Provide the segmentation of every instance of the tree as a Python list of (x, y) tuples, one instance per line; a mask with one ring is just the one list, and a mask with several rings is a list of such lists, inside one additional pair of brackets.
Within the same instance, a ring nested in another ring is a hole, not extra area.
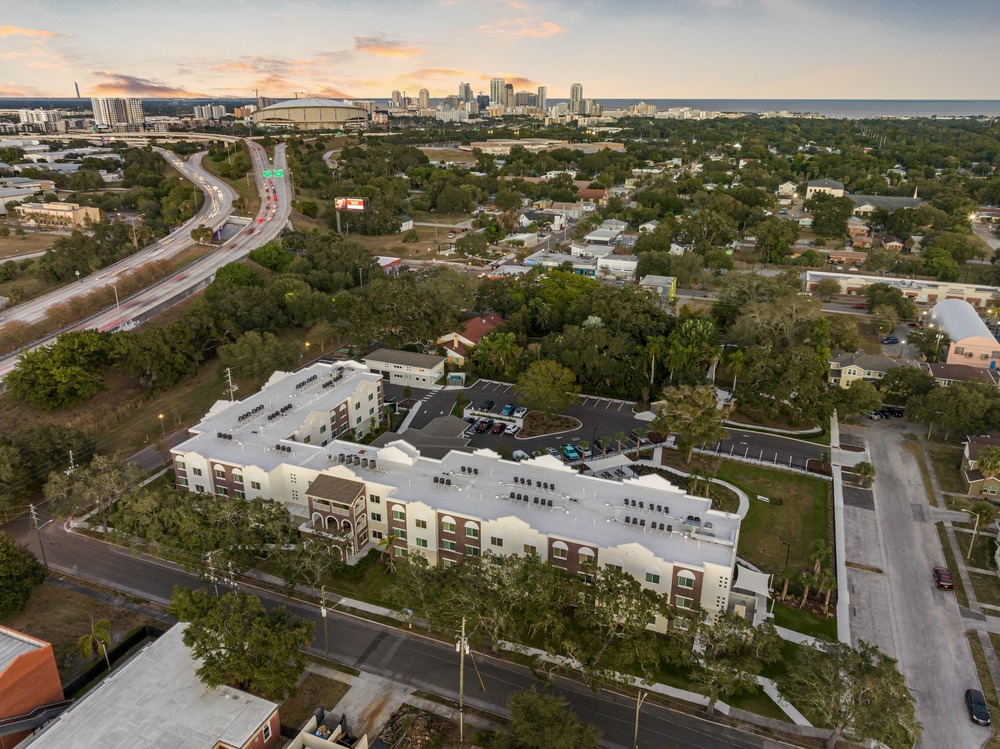
[(794, 222), (777, 217), (768, 217), (754, 227), (753, 232), (757, 239), (756, 246), (761, 262), (766, 263), (778, 263), (791, 253), (791, 246), (798, 237), (798, 225)]
[(876, 646), (860, 641), (857, 650), (842, 642), (824, 642), (819, 645), (819, 652), (800, 660), (789, 678), (798, 703), (809, 712), (815, 712), (833, 731), (826, 743), (827, 749), (833, 749), (842, 736), (858, 743), (870, 737), (894, 749), (908, 749), (921, 740), (922, 728), (915, 716), (913, 698), (896, 666), (896, 661), (883, 653)]
[(580, 390), (572, 371), (552, 360), (540, 360), (531, 364), (519, 378), (513, 390), (518, 395), (522, 404), (530, 410), (539, 410), (547, 416), (562, 412), (575, 403)]
[(650, 426), (652, 431), (678, 434), (687, 448), (686, 462), (690, 463), (695, 447), (725, 437), (726, 431), (723, 425), (724, 415), (718, 404), (714, 387), (708, 385), (694, 386), (686, 385), (664, 389), (661, 401), (653, 404), (656, 416)]
[(872, 464), (867, 461), (862, 461), (854, 465), (854, 472), (859, 478), (864, 486), (869, 486), (873, 481), (875, 477), (875, 470)]
[(714, 622), (700, 630), (694, 656), (702, 667), (693, 674), (694, 681), (702, 687), (709, 699), (708, 712), (713, 714), (716, 701), (721, 698), (755, 689), (757, 685), (756, 677), (765, 665), (777, 659), (780, 654), (781, 639), (772, 625), (766, 622), (756, 627), (744, 618), (728, 612), (718, 617)]
[(0, 618), (4, 618), (23, 609), (34, 589), (45, 581), (47, 574), (45, 569), (30, 550), (5, 533), (0, 533)]
[(175, 586), (167, 612), (188, 624), (183, 637), (184, 642), (202, 663), (196, 673), (203, 683), (214, 688), (227, 685), (270, 699), (281, 700), (296, 691), (299, 678), (305, 669), (306, 659), (300, 648), (306, 646), (313, 636), (313, 623), (291, 615), (283, 606), (266, 612), (259, 598), (239, 589), (216, 599), (205, 589), (191, 590)]
[(486, 749), (597, 749), (602, 733), (594, 726), (580, 721), (565, 698), (552, 694), (538, 693), (533, 686), (530, 691), (513, 692), (508, 699), (507, 706), (509, 718), (508, 725), (493, 732), (486, 740)]
[(107, 668), (111, 668), (108, 652), (112, 642), (110, 621), (105, 619), (95, 621), (91, 618), (90, 632), (80, 637), (77, 644), (79, 652), (84, 659), (88, 660), (93, 657), (94, 650), (105, 658)]
[(841, 293), (841, 288), (840, 283), (836, 278), (825, 277), (816, 283), (813, 290), (819, 297), (822, 301), (829, 301), (832, 297)]
[(878, 409), (882, 403), (882, 399), (875, 386), (862, 380), (854, 380), (848, 388), (837, 388), (834, 392), (834, 405), (841, 417), (865, 413)]
[(263, 278), (259, 272), (250, 266), (237, 262), (231, 262), (218, 269), (211, 287), (229, 286), (244, 287), (264, 287), (265, 283)]
[(1000, 447), (994, 446), (988, 446), (980, 451), (976, 459), (976, 466), (985, 477), (993, 477), (1000, 474)]
[(489, 243), (485, 235), (476, 231), (472, 231), (465, 234), (455, 242), (455, 247), (459, 254), (466, 256), (481, 256), (486, 253)]
[(279, 574), (290, 584), (300, 582), (311, 588), (317, 587), (324, 578), (343, 564), (344, 556), (343, 549), (326, 539), (306, 538), (299, 543), (284, 549), (275, 555)]
[(732, 390), (735, 394), (738, 379), (740, 375), (744, 371), (746, 363), (746, 357), (742, 350), (736, 349), (729, 354), (727, 361), (727, 366), (729, 370), (733, 375), (733, 381)]
[(871, 314), (873, 326), (876, 332), (881, 335), (887, 335), (893, 331), (899, 322), (899, 318), (895, 309), (889, 305), (879, 304), (871, 310)]
[(273, 334), (268, 332), (262, 334), (256, 331), (247, 331), (232, 343), (220, 346), (217, 351), (220, 369), (231, 368), (234, 376), (238, 378), (243, 377), (258, 378), (275, 371), (294, 366), (296, 357), (292, 346), (284, 343)]
[(199, 224), (199, 226), (191, 230), (191, 239), (198, 244), (211, 244), (213, 237), (212, 229), (204, 224)]
[(109, 514), (116, 503), (138, 489), (143, 470), (134, 462), (99, 455), (87, 466), (79, 468), (69, 475), (59, 472), (53, 474), (44, 488), (46, 499), (53, 502), (58, 513), (77, 514), (90, 507), (96, 507), (101, 516), (103, 531), (107, 536)]
[[(928, 372), (916, 367), (903, 367), (891, 368), (878, 384), (883, 396), (883, 400), (895, 404), (906, 406), (912, 400), (926, 395), (938, 387), (935, 378)], [(908, 339), (912, 342), (912, 336)]]
[(497, 207), (503, 211), (513, 211), (521, 206), (523, 197), (521, 193), (515, 190), (505, 189), (501, 189), (496, 194), (494, 202)]

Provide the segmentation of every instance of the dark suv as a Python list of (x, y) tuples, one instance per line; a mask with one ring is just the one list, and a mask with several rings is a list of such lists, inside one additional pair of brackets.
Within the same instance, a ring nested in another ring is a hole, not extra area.
[(968, 689), (965, 693), (965, 700), (970, 718), (974, 723), (985, 726), (991, 725), (991, 716), (986, 702), (983, 695), (979, 690), (973, 689)]

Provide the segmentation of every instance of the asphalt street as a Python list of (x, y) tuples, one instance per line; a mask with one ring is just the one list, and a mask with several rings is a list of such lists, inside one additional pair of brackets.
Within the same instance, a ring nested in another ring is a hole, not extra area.
[[(334, 609), (327, 617), (330, 660), (390, 678), (434, 694), (458, 700), (459, 661), (453, 645), (372, 622)], [(53, 571), (64, 572), (149, 601), (166, 604), (175, 585), (195, 588), (207, 585), (203, 580), (175, 566), (130, 553), (124, 549), (65, 530), (61, 523), (49, 523), (41, 531), (45, 554)], [(659, 706), (647, 700), (641, 709), (639, 747), (651, 749), (771, 749), (792, 746)], [(603, 745), (612, 749), (631, 747), (635, 713), (634, 697), (607, 691), (596, 692), (568, 680), (558, 679), (555, 686), (583, 719), (595, 723), (604, 733)], [(529, 669), (490, 657), (484, 653), (475, 653), (466, 663), (466, 704), (500, 714), (509, 694), (538, 683)], [(285, 605), (294, 613), (312, 620), (317, 628), (310, 651), (324, 656), (323, 624), (318, 609), (263, 590), (253, 590), (269, 605)], [(6, 530), (38, 551), (38, 543), (24, 518), (8, 525)], [(476, 667), (485, 685), (485, 692), (478, 685)]]

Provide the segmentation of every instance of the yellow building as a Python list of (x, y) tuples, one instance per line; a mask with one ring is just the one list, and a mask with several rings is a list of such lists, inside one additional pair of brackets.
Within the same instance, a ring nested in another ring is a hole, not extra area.
[(892, 369), (903, 366), (915, 366), (915, 362), (883, 356), (860, 353), (850, 353), (837, 356), (829, 361), (828, 380), (830, 384), (845, 389), (849, 388), (855, 381), (865, 381), (874, 383), (884, 378), (887, 372)]
[(33, 226), (62, 227), (74, 227), (89, 226), (101, 221), (101, 213), (98, 208), (82, 206), (75, 203), (68, 203), (55, 202), (51, 203), (28, 203), (19, 205), (14, 208), (19, 218), (23, 222)]

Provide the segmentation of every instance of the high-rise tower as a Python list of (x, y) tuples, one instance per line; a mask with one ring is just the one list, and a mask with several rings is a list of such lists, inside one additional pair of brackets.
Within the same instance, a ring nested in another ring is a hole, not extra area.
[(569, 110), (573, 113), (579, 113), (583, 96), (583, 84), (575, 83), (571, 85), (570, 92), (570, 99)]
[(505, 105), (505, 80), (502, 78), (492, 78), (490, 85), (490, 101), (492, 104)]
[(540, 110), (545, 111), (547, 107), (547, 86), (539, 86), (537, 90), (537, 106)]

